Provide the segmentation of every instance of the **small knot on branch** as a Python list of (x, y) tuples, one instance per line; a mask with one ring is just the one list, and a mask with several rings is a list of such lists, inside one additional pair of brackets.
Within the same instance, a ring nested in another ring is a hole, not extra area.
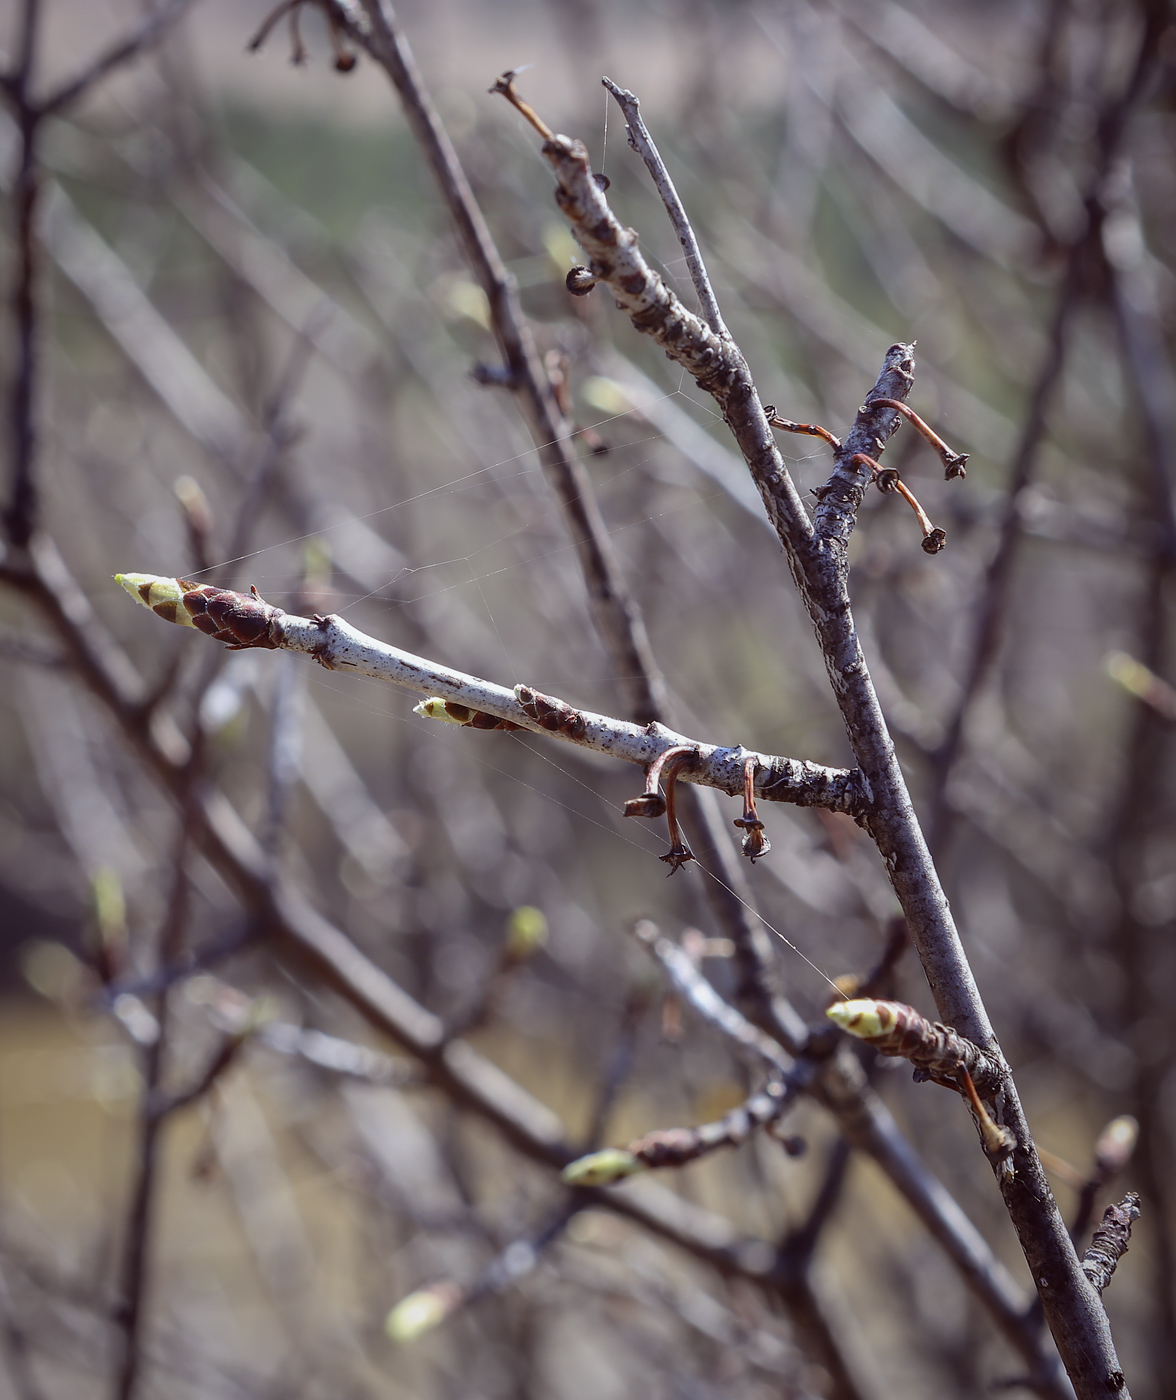
[(1122, 1256), (1127, 1252), (1133, 1223), (1140, 1215), (1140, 1195), (1131, 1191), (1119, 1204), (1113, 1204), (1106, 1209), (1100, 1226), (1095, 1230), (1091, 1245), (1085, 1252), (1082, 1262), (1083, 1271), (1101, 1295), (1108, 1285)]

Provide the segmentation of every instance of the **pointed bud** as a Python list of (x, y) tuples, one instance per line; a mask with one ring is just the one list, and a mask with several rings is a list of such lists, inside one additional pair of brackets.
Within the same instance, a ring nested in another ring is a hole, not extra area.
[(472, 712), (465, 706), (437, 697), (430, 697), (414, 706), (413, 713), (439, 721), (461, 725), (467, 725)]
[(837, 1002), (826, 1010), (827, 1017), (843, 1030), (861, 1039), (869, 1040), (885, 1034), (896, 1025), (896, 1018), (889, 1003), (876, 1001), (872, 999), (858, 999), (844, 1002)]
[(190, 584), (181, 585), (181, 580), (139, 573), (115, 574), (115, 580), (137, 601), (169, 622), (188, 627), (196, 627), (191, 615), (183, 605), (183, 595)]
[(584, 1187), (596, 1187), (610, 1184), (627, 1176), (646, 1169), (644, 1163), (634, 1154), (626, 1149), (611, 1148), (586, 1155), (567, 1165), (561, 1173), (562, 1180), (569, 1185)]
[(253, 590), (249, 595), (183, 580), (143, 574), (117, 574), (115, 579), (133, 597), (167, 621), (194, 628), (234, 649), (258, 648), (276, 649), (280, 643), (275, 638), (275, 624), (283, 615), (281, 610), (266, 603)]
[(441, 1282), (408, 1295), (390, 1311), (385, 1321), (385, 1333), (394, 1343), (405, 1344), (416, 1340), (439, 1325), (461, 1302), (464, 1296), (461, 1289), (453, 1282)]

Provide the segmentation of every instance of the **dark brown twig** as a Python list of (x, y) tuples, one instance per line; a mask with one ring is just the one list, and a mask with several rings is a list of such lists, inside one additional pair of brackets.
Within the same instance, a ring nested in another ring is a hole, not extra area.
[(1132, 1191), (1120, 1203), (1107, 1207), (1101, 1224), (1095, 1232), (1091, 1245), (1083, 1255), (1082, 1268), (1100, 1295), (1109, 1284), (1120, 1260), (1127, 1251), (1133, 1223), (1140, 1216), (1140, 1196)]

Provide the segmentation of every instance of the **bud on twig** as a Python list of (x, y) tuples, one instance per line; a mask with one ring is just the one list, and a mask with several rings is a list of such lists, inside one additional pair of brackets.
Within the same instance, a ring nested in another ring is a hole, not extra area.
[(413, 707), (413, 712), (427, 718), (483, 730), (521, 730), (523, 726), (455, 702), (438, 697), (430, 697)]
[(275, 649), (281, 644), (272, 633), (271, 624), (283, 611), (262, 601), (254, 589), (247, 595), (179, 579), (132, 573), (115, 575), (115, 579), (130, 595), (167, 621), (196, 629), (235, 650), (252, 648)]
[(562, 1180), (569, 1185), (580, 1187), (597, 1187), (611, 1184), (627, 1176), (646, 1170), (646, 1165), (630, 1150), (619, 1148), (608, 1148), (582, 1157), (567, 1165), (561, 1173)]
[(906, 1057), (927, 1076), (957, 1088), (955, 1077), (961, 1065), (967, 1069), (982, 1092), (995, 1092), (1006, 1078), (1002, 1067), (975, 1044), (952, 1029), (929, 1021), (908, 1005), (894, 1001), (863, 998), (834, 1004), (825, 1014), (844, 1031), (865, 1041), (882, 1055)]

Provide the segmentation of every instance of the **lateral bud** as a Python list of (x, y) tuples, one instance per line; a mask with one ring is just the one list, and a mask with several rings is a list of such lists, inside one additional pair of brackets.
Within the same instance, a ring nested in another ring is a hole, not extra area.
[(907, 1058), (926, 1076), (956, 1088), (960, 1087), (957, 1076), (962, 1068), (967, 1070), (981, 1092), (995, 1092), (1006, 1077), (997, 1062), (978, 1046), (951, 1028), (929, 1021), (908, 1005), (893, 1001), (861, 998), (834, 1004), (825, 1012), (829, 1019), (849, 1034), (863, 1040), (883, 1055)]
[(418, 703), (413, 709), (413, 713), (435, 720), (483, 730), (517, 730), (523, 727), (512, 721), (504, 719), (440, 697), (430, 697)]
[(587, 730), (587, 723), (581, 713), (560, 699), (546, 695), (520, 683), (514, 687), (515, 695), (525, 713), (547, 730), (554, 732), (563, 732), (575, 739), (581, 738)]

